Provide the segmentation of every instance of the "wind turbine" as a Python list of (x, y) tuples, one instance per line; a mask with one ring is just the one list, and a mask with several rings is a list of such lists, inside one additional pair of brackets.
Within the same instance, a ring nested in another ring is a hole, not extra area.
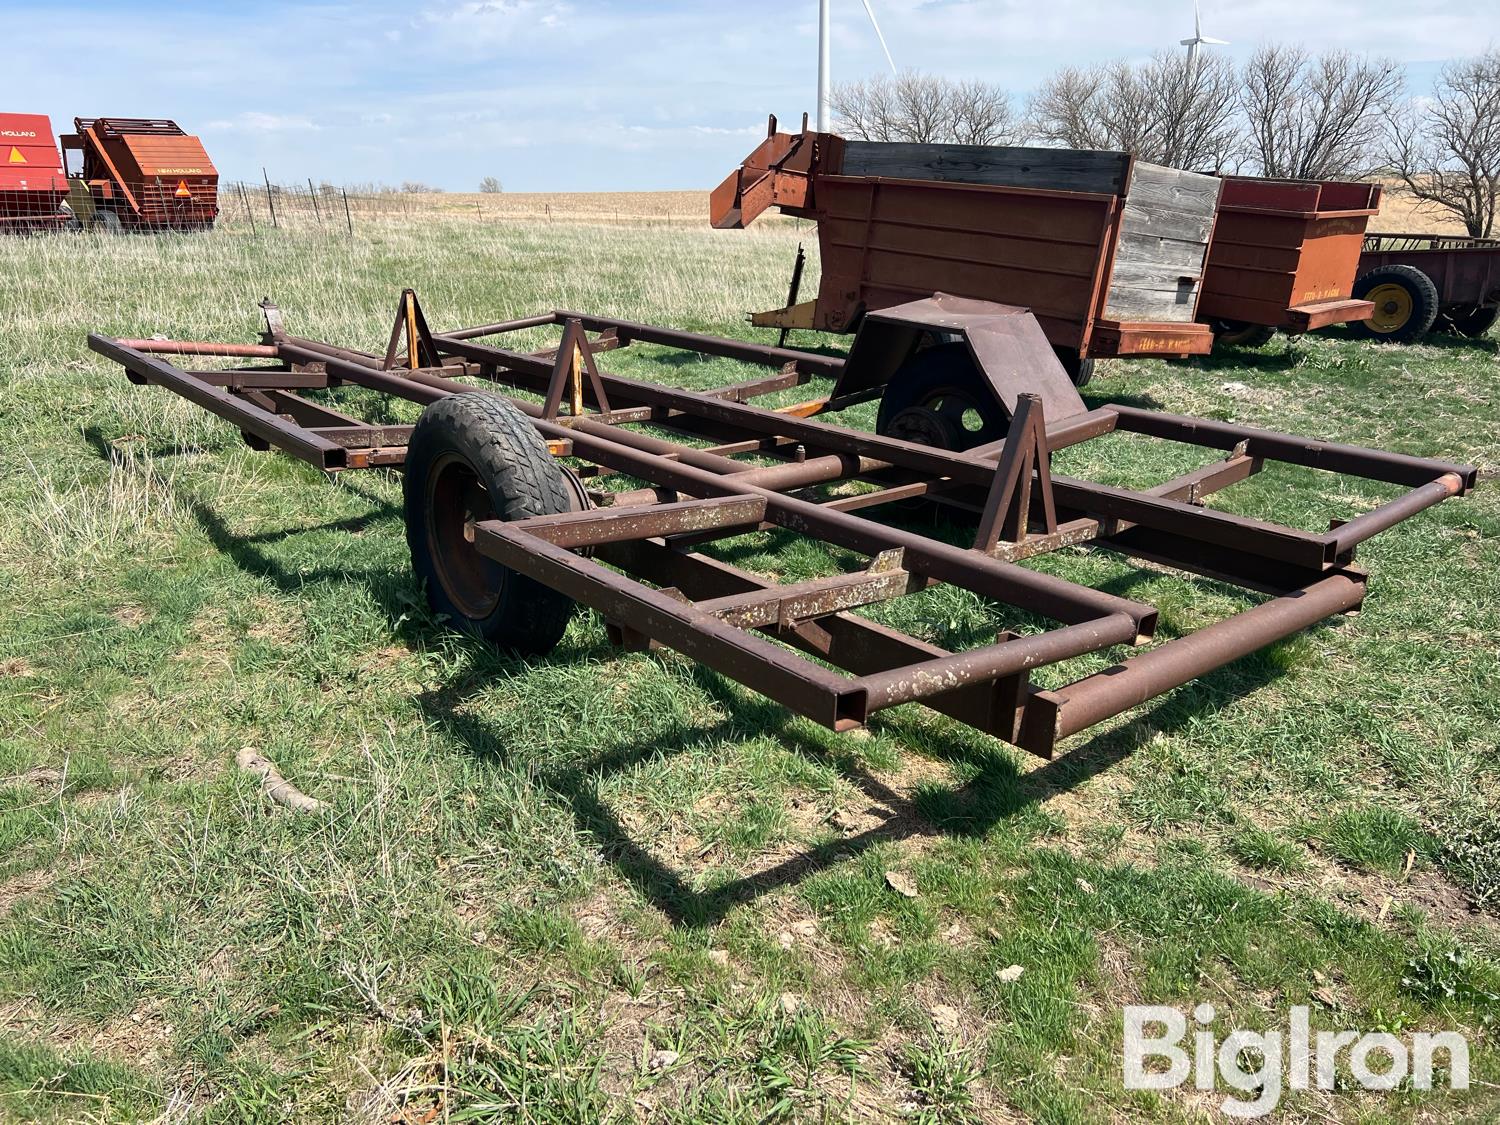
[[(831, 132), (831, 21), (830, 16), (831, 0), (820, 0), (819, 17), (819, 55), (818, 76), (817, 127), (820, 132)], [(893, 74), (897, 73), (897, 69), (872, 7), (871, 0), (863, 0), (863, 4)]]
[(1181, 44), (1188, 48), (1188, 63), (1190, 70), (1196, 71), (1199, 61), (1200, 48), (1204, 45), (1228, 45), (1227, 41), (1216, 38), (1204, 36), (1201, 29), (1201, 17), (1198, 0), (1194, 0), (1194, 33), (1193, 37), (1180, 40)]

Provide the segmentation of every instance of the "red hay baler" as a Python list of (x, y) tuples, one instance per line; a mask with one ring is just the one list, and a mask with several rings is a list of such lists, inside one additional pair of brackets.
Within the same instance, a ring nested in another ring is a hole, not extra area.
[(199, 139), (168, 119), (76, 118), (75, 133), (61, 137), (64, 154), (80, 153), (82, 169), (77, 173), (70, 201), (80, 220), (108, 229), (139, 230), (202, 230), (211, 228), (218, 212), (217, 195), (218, 174)]
[(0, 113), (0, 232), (13, 233), (61, 229), (70, 217), (62, 206), (68, 192), (67, 180), (48, 116), (36, 114)]

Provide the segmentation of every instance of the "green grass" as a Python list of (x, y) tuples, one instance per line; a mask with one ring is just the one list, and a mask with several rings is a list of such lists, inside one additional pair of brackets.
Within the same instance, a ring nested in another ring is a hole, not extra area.
[[(355, 240), (326, 236), (11, 240), (0, 264), (0, 884), (0, 1120), (730, 1121), (882, 1119), (1197, 1120), (1202, 1102), (1120, 1089), (1121, 1005), (1213, 1001), (1220, 1028), (1281, 1026), (1291, 1005), (1312, 1003), (1317, 1028), (1461, 1029), (1474, 1040), (1474, 1085), (1467, 1093), (1301, 1094), (1282, 1103), (1291, 1116), (1342, 1121), (1492, 1120), (1500, 1068), (1491, 1025), (1499, 993), (1500, 498), (1500, 369), (1494, 340), (1376, 348), (1333, 333), (1187, 363), (1105, 364), (1089, 395), (1481, 464), (1489, 478), (1476, 494), (1411, 519), (1360, 550), (1373, 584), (1364, 611), (1277, 645), (1075, 739), (1046, 764), (918, 707), (883, 714), (865, 737), (832, 734), (671, 653), (616, 655), (596, 617), (580, 614), (550, 659), (509, 661), (437, 626), (409, 576), (396, 476), (374, 472), (329, 479), (287, 459), (249, 451), (231, 430), (164, 392), (134, 387), (83, 346), (85, 332), (254, 340), (257, 299), (271, 294), (294, 332), (364, 347), (383, 344), (399, 288), (414, 285), (435, 328), (570, 307), (744, 336), (743, 311), (779, 304), (798, 235), (430, 223), (367, 226)], [(1158, 605), (1167, 639), (1252, 603), (1227, 587), (1072, 549), (1033, 565)], [(1274, 468), (1214, 500), (1216, 506), (1318, 530), (1391, 496), (1392, 488)], [(880, 620), (940, 643), (969, 644), (1035, 618), (941, 587), (879, 609)], [(1104, 481), (1147, 484), (1200, 463), (1184, 448), (1118, 437), (1060, 454), (1063, 471)], [(785, 534), (756, 533), (724, 547), (737, 563), (791, 581), (848, 567), (850, 558)], [(610, 368), (696, 387), (740, 377), (741, 367), (635, 347), (607, 356)], [(232, 759), (250, 744), (334, 811), (313, 819), (272, 808)], [(1038, 674), (1043, 687), (1103, 666), (1109, 654)], [(890, 870), (916, 881), (915, 900), (890, 889)]]

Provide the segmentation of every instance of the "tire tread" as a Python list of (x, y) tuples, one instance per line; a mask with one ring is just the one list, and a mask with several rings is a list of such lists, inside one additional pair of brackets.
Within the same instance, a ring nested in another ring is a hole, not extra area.
[[(448, 396), (426, 407), (413, 431), (408, 448), (408, 465), (422, 463), (427, 446), (434, 441), (457, 447), (469, 457), (482, 479), (499, 487), (490, 489), (492, 499), (505, 501), (499, 518), (509, 521), (570, 511), (572, 501), (560, 470), (526, 416), (508, 402), (492, 394), (478, 391)], [(576, 606), (572, 599), (528, 577), (510, 571), (496, 610), (482, 622), (466, 619), (471, 630), (502, 646), (524, 654), (545, 654), (559, 641)], [(403, 483), (407, 514), (407, 535), (415, 572), (426, 581), (429, 602), (436, 611), (454, 615), (453, 609), (440, 603), (436, 579), (423, 561), (426, 552), (425, 481), (409, 470)]]

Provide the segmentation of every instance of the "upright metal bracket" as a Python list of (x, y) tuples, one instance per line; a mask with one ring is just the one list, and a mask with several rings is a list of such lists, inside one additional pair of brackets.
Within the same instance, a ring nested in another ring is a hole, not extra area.
[(402, 292), (382, 367), (386, 371), (395, 368), (403, 334), (406, 341), (406, 366), (410, 370), (443, 365), (414, 290), (409, 288)]
[(974, 548), (985, 553), (992, 552), (1001, 538), (1010, 543), (1021, 543), (1028, 534), (1034, 475), (1040, 500), (1044, 534), (1057, 532), (1057, 516), (1050, 470), (1050, 453), (1047, 444), (1043, 406), (1039, 395), (1020, 394), (980, 522)]
[(266, 330), (262, 338), (265, 345), (275, 345), (284, 339), (286, 335), (280, 309), (269, 297), (265, 297), (259, 303), (266, 326)]
[(597, 363), (581, 321), (575, 318), (565, 320), (563, 337), (555, 356), (542, 416), (545, 420), (554, 420), (558, 417), (565, 391), (569, 394), (570, 412), (573, 416), (581, 416), (584, 412), (583, 380), (586, 375), (594, 397), (594, 404), (601, 414), (610, 414), (610, 408)]

